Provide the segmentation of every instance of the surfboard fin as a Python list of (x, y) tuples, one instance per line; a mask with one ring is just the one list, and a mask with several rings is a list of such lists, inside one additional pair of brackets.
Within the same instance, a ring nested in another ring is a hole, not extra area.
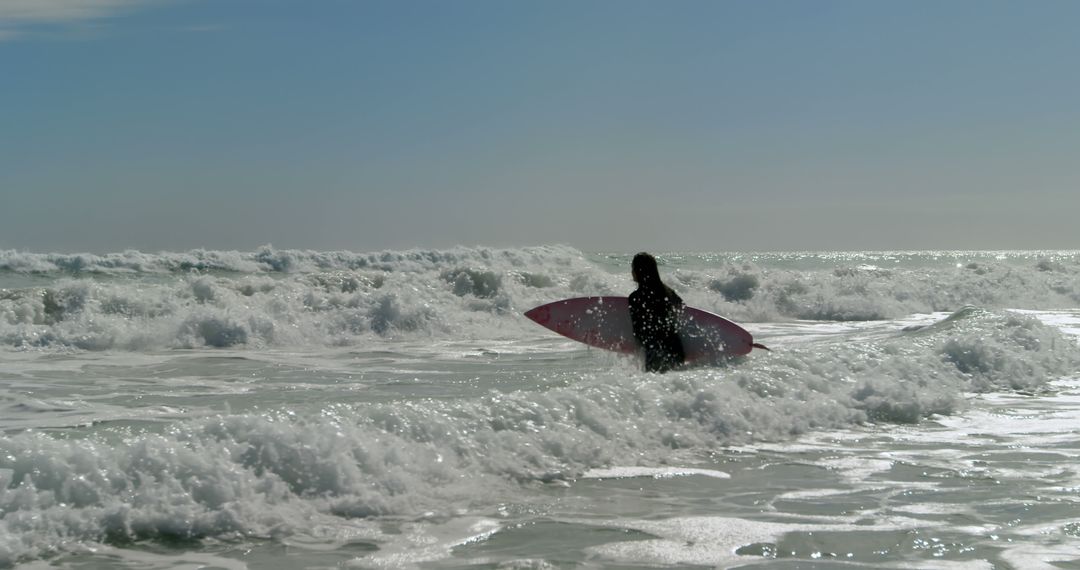
[(753, 343), (751, 346), (754, 348), (763, 349), (761, 350), (771, 351), (771, 349), (770, 349), (764, 345), (759, 343)]

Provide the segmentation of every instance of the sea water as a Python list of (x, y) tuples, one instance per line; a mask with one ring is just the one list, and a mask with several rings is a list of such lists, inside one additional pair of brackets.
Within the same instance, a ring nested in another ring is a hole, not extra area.
[(645, 373), (636, 359), (587, 348), (549, 332), (521, 316), (530, 307), (566, 297), (630, 293), (629, 256), (554, 247), (355, 253), (274, 250), (80, 255), (0, 252), (0, 565), (27, 568), (635, 568), (660, 566), (770, 568), (1058, 568), (1080, 566), (1080, 252), (672, 253), (659, 255), (662, 275), (687, 303), (740, 322), (773, 351), (661, 375)]

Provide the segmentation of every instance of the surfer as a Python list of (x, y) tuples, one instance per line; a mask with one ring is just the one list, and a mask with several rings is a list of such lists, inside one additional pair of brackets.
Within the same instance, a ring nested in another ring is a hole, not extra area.
[(665, 372), (684, 363), (685, 355), (683, 344), (678, 332), (679, 325), (678, 320), (683, 308), (683, 302), (677, 293), (661, 281), (656, 260), (652, 255), (642, 252), (635, 255), (632, 261), (632, 277), (639, 287), (629, 295), (629, 310), (635, 338), (644, 351), (646, 372)]

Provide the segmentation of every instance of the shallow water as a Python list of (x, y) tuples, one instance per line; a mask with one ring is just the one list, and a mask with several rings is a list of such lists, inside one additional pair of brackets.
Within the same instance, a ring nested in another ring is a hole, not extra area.
[[(728, 363), (658, 375), (642, 373), (636, 360), (585, 348), (528, 323), (520, 311), (553, 298), (628, 291), (624, 256), (586, 255), (562, 247), (504, 251), (406, 252), (361, 256), (304, 252), (138, 254), (81, 258), (79, 271), (48, 267), (50, 257), (9, 252), (0, 303), (0, 430), (0, 562), (27, 568), (641, 567), (900, 568), (1057, 568), (1080, 564), (1080, 523), (1076, 509), (1080, 366), (1077, 256), (1069, 253), (781, 254), (748, 258), (726, 253), (663, 256), (662, 272), (689, 303), (742, 319), (756, 338), (774, 349)], [(192, 270), (190, 259), (212, 259), (234, 264)]]

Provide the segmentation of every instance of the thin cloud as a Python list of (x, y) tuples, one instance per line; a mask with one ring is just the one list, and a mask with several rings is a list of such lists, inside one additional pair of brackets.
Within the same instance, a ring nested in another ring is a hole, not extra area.
[(152, 0), (0, 0), (0, 42), (21, 35), (23, 29), (34, 26), (45, 25), (72, 24), (106, 17), (125, 9), (151, 4)]

